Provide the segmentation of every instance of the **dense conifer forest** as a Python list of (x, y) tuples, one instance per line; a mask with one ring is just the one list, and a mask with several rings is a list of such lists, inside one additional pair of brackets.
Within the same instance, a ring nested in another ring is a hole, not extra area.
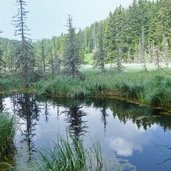
[[(75, 41), (77, 41), (80, 59), (82, 64), (91, 64), (104, 70), (104, 64), (109, 63), (116, 63), (116, 68), (120, 69), (122, 62), (133, 63), (143, 63), (145, 68), (146, 63), (155, 63), (160, 69), (160, 63), (164, 63), (167, 67), (170, 59), (171, 43), (171, 0), (165, 0), (152, 1), (144, 0), (134, 0), (132, 4), (127, 8), (120, 6), (113, 10), (105, 20), (99, 21), (92, 24), (84, 29), (74, 28), (76, 36)], [(51, 39), (45, 39), (29, 42), (34, 48), (34, 58), (35, 66), (40, 73), (45, 72), (45, 68), (48, 67), (55, 71), (51, 71), (53, 72), (59, 71), (63, 63), (65, 56), (65, 47), (67, 38), (67, 34), (60, 33), (62, 34), (59, 36), (55, 36)], [(17, 70), (17, 65), (18, 55), (16, 54), (16, 50), (20, 43), (20, 41), (12, 40), (1, 38), (1, 59), (1, 70), (6, 70), (6, 72), (12, 72)]]

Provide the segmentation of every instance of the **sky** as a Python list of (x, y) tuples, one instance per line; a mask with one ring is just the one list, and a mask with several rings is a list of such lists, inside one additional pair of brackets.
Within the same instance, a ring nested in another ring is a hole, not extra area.
[[(106, 18), (109, 14), (110, 11), (114, 11), (115, 8), (121, 4), (122, 6), (127, 7), (131, 4), (133, 0), (25, 0), (27, 3), (27, 9), (29, 12), (27, 16), (28, 17), (27, 21), (27, 25), (30, 30), (30, 38), (34, 40), (45, 38), (49, 38), (60, 35), (63, 31), (65, 34), (66, 30), (67, 16), (71, 15), (73, 19), (73, 23), (74, 27), (78, 30), (79, 28), (83, 29), (91, 24), (96, 21), (99, 21)], [(16, 15), (17, 11), (16, 0), (1, 0), (0, 7), (0, 28), (3, 32), (0, 36), (12, 39), (19, 39), (16, 37), (14, 37), (15, 28), (12, 24), (12, 17)]]

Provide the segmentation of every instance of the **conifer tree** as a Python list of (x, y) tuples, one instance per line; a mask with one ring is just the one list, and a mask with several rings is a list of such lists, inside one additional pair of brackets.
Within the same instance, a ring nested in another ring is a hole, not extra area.
[(98, 47), (94, 54), (94, 64), (96, 69), (96, 67), (100, 68), (100, 69), (103, 73), (105, 69), (104, 67), (105, 63), (105, 58), (106, 56), (104, 46), (104, 40), (103, 42), (104, 38), (104, 34), (103, 27), (101, 24), (101, 27), (99, 29), (99, 34), (98, 41), (99, 39), (98, 43)]
[(34, 54), (33, 47), (31, 44), (31, 40), (27, 37), (29, 29), (28, 28), (26, 24), (27, 16), (28, 12), (25, 7), (26, 7), (27, 3), (23, 0), (17, 0), (18, 10), (18, 12), (16, 16), (15, 15), (13, 20), (14, 24), (15, 28), (16, 26), (15, 36), (19, 36), (21, 39), (21, 41), (19, 47), (18, 46), (16, 50), (17, 62), (17, 69), (18, 69), (20, 74), (24, 81), (26, 86), (28, 86), (30, 82), (32, 82), (34, 78)]
[[(5, 63), (2, 59), (3, 54), (3, 50), (2, 50), (0, 45), (0, 74), (1, 74), (5, 67)], [(0, 31), (1, 34), (3, 32), (1, 31)], [(1, 45), (1, 42), (0, 44)]]
[(41, 60), (43, 71), (44, 76), (46, 72), (45, 59), (45, 47), (43, 39), (41, 42)]
[(163, 37), (162, 47), (163, 53), (163, 60), (164, 60), (167, 67), (168, 69), (169, 63), (169, 47), (167, 38), (164, 36)]
[(54, 71), (55, 73), (59, 73), (60, 71), (60, 61), (61, 61), (59, 57), (57, 48), (58, 46), (57, 47), (57, 42), (55, 37), (52, 38), (54, 53), (53, 65)]
[(141, 42), (141, 57), (143, 64), (144, 70), (147, 71), (146, 63), (145, 54), (145, 38), (143, 37), (145, 37), (144, 33), (145, 35), (144, 31), (144, 27), (142, 25), (142, 29)]
[(124, 57), (123, 55), (124, 43), (125, 36), (124, 31), (125, 27), (124, 29), (125, 18), (124, 20), (125, 16), (124, 18), (125, 14), (125, 12), (122, 6), (120, 6), (116, 11), (115, 28), (116, 32), (115, 36), (116, 52), (116, 58), (115, 56), (116, 65), (115, 69), (117, 72), (121, 72), (123, 69), (124, 68), (122, 64), (121, 63), (121, 62)]
[(68, 18), (68, 22), (67, 24), (68, 30), (68, 34), (66, 35), (66, 39), (64, 51), (64, 70), (65, 74), (72, 76), (74, 78), (79, 78), (81, 74), (80, 73), (79, 69), (78, 69), (81, 63), (80, 57), (79, 54), (79, 47), (76, 34), (75, 32), (75, 28), (73, 26), (72, 22), (72, 18), (69, 14)]

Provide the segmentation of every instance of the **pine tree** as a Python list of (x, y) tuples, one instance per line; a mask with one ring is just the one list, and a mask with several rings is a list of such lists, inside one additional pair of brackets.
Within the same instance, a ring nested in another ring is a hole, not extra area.
[(44, 45), (45, 47), (44, 42), (42, 39), (41, 44), (41, 60), (43, 71), (44, 76), (46, 72), (45, 59), (45, 49)]
[(163, 53), (163, 58), (168, 69), (169, 63), (169, 47), (167, 38), (164, 36), (163, 37), (162, 47)]
[(54, 52), (54, 56), (53, 63), (54, 71), (55, 73), (59, 73), (60, 71), (60, 61), (61, 61), (59, 57), (57, 47), (58, 49), (57, 44), (57, 42), (55, 37), (52, 38)]
[[(0, 46), (0, 75), (5, 68), (5, 63), (2, 59), (3, 54), (3, 50), (1, 48)], [(0, 31), (1, 34), (3, 32), (1, 31)], [(0, 45), (1, 45), (1, 44), (0, 43)]]
[(142, 25), (142, 29), (141, 42), (141, 58), (144, 66), (143, 66), (145, 71), (147, 71), (146, 63), (145, 54), (145, 40), (144, 36), (145, 38), (144, 28)]
[(104, 36), (103, 25), (101, 25), (99, 29), (98, 45), (98, 47), (95, 52), (94, 55), (94, 64), (96, 69), (96, 67), (100, 68), (100, 69), (103, 73), (105, 69), (104, 67), (105, 63), (105, 58), (106, 56), (104, 48)]
[(160, 63), (160, 52), (159, 48), (156, 47), (155, 52), (156, 50), (156, 55), (155, 53), (156, 57), (156, 60), (155, 65), (157, 66), (157, 70), (159, 70), (161, 68)]
[(33, 47), (31, 44), (31, 40), (27, 37), (29, 29), (28, 28), (26, 24), (27, 16), (28, 12), (25, 7), (26, 7), (27, 3), (23, 0), (17, 0), (18, 9), (18, 13), (14, 18), (13, 23), (14, 21), (14, 26), (16, 27), (15, 36), (19, 36), (21, 39), (20, 45), (21, 46), (17, 47), (15, 55), (16, 55), (18, 59), (17, 62), (17, 68), (19, 71), (24, 81), (26, 86), (28, 86), (30, 82), (32, 82), (34, 78), (34, 54)]
[(75, 33), (75, 29), (72, 24), (72, 18), (69, 14), (68, 18), (68, 22), (67, 25), (68, 29), (68, 33), (66, 37), (66, 39), (64, 51), (64, 70), (65, 74), (72, 76), (74, 78), (80, 78), (80, 74), (81, 76), (79, 69), (78, 69), (81, 63), (80, 57), (79, 54), (79, 46), (77, 40), (76, 34)]
[(124, 20), (125, 16), (125, 12), (121, 5), (117, 10), (116, 8), (116, 12), (115, 27), (116, 32), (115, 37), (116, 51), (116, 55), (115, 59), (116, 63), (116, 67), (114, 69), (118, 72), (119, 72), (123, 71), (123, 67), (124, 68), (122, 64), (121, 63), (121, 62), (124, 57), (123, 48), (124, 50), (124, 42), (125, 36), (124, 32), (125, 28), (124, 29), (125, 18)]
[(54, 59), (52, 49), (52, 47), (50, 47), (49, 50), (50, 58), (50, 62), (51, 70), (52, 78), (54, 75)]
[(113, 14), (111, 13), (109, 14), (109, 18), (107, 20), (107, 24), (105, 30), (105, 35), (104, 42), (107, 53), (107, 62), (109, 62), (111, 64), (110, 69), (112, 68), (112, 64), (114, 60), (114, 58), (116, 55), (116, 44), (115, 39), (116, 35), (115, 24), (115, 18), (116, 10)]

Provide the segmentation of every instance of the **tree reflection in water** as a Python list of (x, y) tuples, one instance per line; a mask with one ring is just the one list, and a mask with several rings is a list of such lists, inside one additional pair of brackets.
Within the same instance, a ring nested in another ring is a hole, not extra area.
[(82, 107), (80, 106), (71, 106), (67, 108), (69, 109), (65, 111), (65, 112), (67, 116), (67, 120), (70, 125), (69, 126), (69, 132), (77, 138), (78, 138), (86, 133), (86, 131), (87, 127), (85, 123), (87, 121), (83, 121), (83, 118), (81, 117), (86, 116), (86, 113), (81, 110)]
[(3, 98), (1, 94), (0, 97), (0, 113), (2, 113), (4, 108), (3, 103)]
[(26, 143), (28, 151), (28, 160), (29, 162), (32, 158), (33, 152), (35, 151), (35, 147), (33, 138), (35, 137), (36, 133), (36, 127), (37, 123), (39, 120), (39, 108), (38, 104), (33, 95), (23, 94), (21, 95), (17, 95), (16, 97), (17, 101), (17, 105), (16, 108), (17, 114), (23, 121), (21, 124), (22, 130), (21, 128), (22, 137), (23, 137), (21, 141), (22, 143)]
[(65, 105), (66, 109), (63, 113), (65, 113), (67, 117), (66, 121), (70, 124), (69, 125), (68, 129), (71, 135), (76, 137), (78, 139), (82, 136), (88, 131), (85, 130), (89, 127), (86, 126), (86, 121), (83, 120), (83, 117), (87, 115), (82, 109), (81, 111), (82, 107), (75, 99), (74, 101), (71, 102), (73, 103), (68, 103), (70, 104)]
[[(124, 102), (117, 100), (95, 99), (84, 99), (81, 101), (74, 99), (67, 99), (63, 98), (53, 99), (47, 100), (47, 99), (36, 101), (34, 96), (26, 94), (11, 96), (11, 102), (13, 102), (13, 110), (21, 119), (21, 136), (20, 136), (23, 148), (27, 148), (27, 153), (25, 159), (27, 156), (27, 161), (33, 160), (33, 156), (35, 149), (35, 143), (37, 148), (39, 146), (35, 141), (35, 137), (36, 133), (39, 135), (36, 131), (38, 121), (41, 116), (40, 122), (42, 125), (47, 123), (47, 127), (43, 126), (44, 129), (40, 129), (41, 133), (39, 139), (48, 137), (50, 132), (52, 136), (48, 140), (54, 140), (54, 136), (59, 129), (54, 129), (61, 126), (64, 131), (66, 126), (70, 134), (74, 136), (78, 139), (81, 139), (87, 136), (86, 134), (88, 127), (90, 128), (88, 137), (94, 129), (98, 132), (100, 127), (104, 127), (104, 131), (107, 132), (106, 137), (111, 133), (109, 138), (114, 137), (112, 142), (114, 143), (115, 150), (119, 153), (118, 149), (123, 147), (125, 149), (131, 150), (131, 153), (135, 151), (140, 151), (146, 142), (146, 139), (140, 143), (136, 141), (136, 136), (138, 137), (137, 139), (140, 140), (141, 136), (147, 134), (145, 130), (149, 130), (149, 128), (153, 128), (153, 126), (158, 125), (165, 131), (171, 130), (171, 117), (168, 115), (161, 115), (162, 111), (157, 109), (155, 110), (151, 108), (146, 106), (142, 106)], [(5, 104), (9, 102), (8, 98), (6, 100), (1, 97), (0, 100), (0, 109), (2, 110), (12, 104)], [(159, 142), (156, 150), (165, 149), (165, 146), (163, 142)], [(110, 128), (112, 127), (110, 123), (113, 123), (113, 120), (115, 120), (114, 128), (119, 125), (123, 129), (114, 130)], [(128, 130), (124, 128), (130, 129), (133, 136), (126, 137), (122, 136)], [(96, 117), (101, 119), (102, 123), (100, 122), (95, 125), (96, 121)], [(162, 161), (161, 163), (166, 163), (171, 159), (169, 158)], [(92, 112), (98, 112), (96, 116), (91, 118), (93, 114)], [(41, 115), (39, 118), (39, 110), (41, 110)], [(92, 119), (94, 123), (88, 123)], [(57, 120), (55, 121), (54, 119), (57, 114)], [(122, 145), (117, 146), (118, 142)], [(100, 131), (100, 136), (103, 136), (101, 132)], [(171, 147), (167, 146), (167, 150)], [(126, 151), (128, 157), (128, 153), (130, 151)], [(115, 162), (120, 162), (120, 159)], [(60, 117), (63, 113), (64, 115)], [(113, 135), (116, 133), (116, 136)], [(100, 140), (103, 141), (103, 138)], [(141, 129), (140, 131), (137, 129)]]

